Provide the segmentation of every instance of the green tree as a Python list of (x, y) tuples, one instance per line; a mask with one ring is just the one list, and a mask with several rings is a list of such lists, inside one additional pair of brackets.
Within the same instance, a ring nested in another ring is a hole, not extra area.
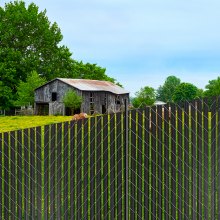
[(96, 64), (85, 64), (72, 59), (72, 54), (67, 47), (61, 44), (63, 38), (60, 29), (56, 23), (51, 23), (46, 15), (46, 10), (42, 11), (33, 3), (26, 5), (24, 1), (16, 0), (17, 1), (7, 3), (2, 7), (0, 7), (0, 77), (1, 85), (0, 106), (4, 108), (13, 105), (16, 95), (19, 81), (25, 82), (29, 72), (35, 71), (48, 80), (58, 77), (64, 77), (106, 80), (115, 82), (115, 79), (108, 77), (105, 73), (105, 69), (97, 66)]
[[(6, 3), (4, 7), (0, 7), (0, 81), (3, 81), (2, 89), (6, 91), (10, 90), (12, 94), (12, 97), (6, 97), (7, 102), (13, 102), (7, 98), (16, 98), (17, 87), (19, 82), (26, 80), (28, 73), (34, 70), (44, 77), (48, 80), (61, 75), (65, 76), (65, 74), (73, 71), (73, 62), (69, 49), (61, 45), (62, 36), (61, 32), (56, 23), (51, 24), (46, 15), (46, 10), (42, 12), (39, 12), (38, 7), (33, 3), (32, 3), (26, 7), (25, 3), (22, 1), (16, 1), (12, 2)], [(0, 105), (5, 107), (5, 102), (0, 99)]]
[(73, 78), (83, 79), (100, 80), (109, 81), (114, 83), (122, 87), (122, 85), (113, 78), (108, 76), (106, 73), (106, 68), (103, 68), (97, 65), (98, 64), (83, 63), (81, 60), (80, 62), (75, 60), (74, 61), (73, 68), (73, 72), (69, 73), (66, 77)]
[(46, 83), (46, 79), (39, 76), (37, 72), (35, 71), (31, 72), (31, 75), (28, 75), (26, 82), (20, 81), (18, 86), (17, 91), (18, 98), (15, 103), (15, 105), (20, 106), (25, 105), (29, 105), (29, 104), (33, 105), (34, 103), (34, 90), (38, 87)]
[(6, 85), (1, 81), (0, 82), (0, 109), (9, 109), (13, 104), (11, 100), (12, 100), (13, 96), (11, 88)]
[(173, 98), (172, 98), (174, 102), (188, 101), (192, 100), (198, 97), (197, 94), (198, 96), (198, 88), (194, 85), (190, 83), (181, 83), (180, 85), (176, 87), (175, 92), (174, 90)]
[(71, 109), (71, 113), (72, 115), (74, 114), (74, 110), (80, 108), (82, 101), (82, 97), (76, 94), (76, 92), (72, 90), (68, 90), (64, 97), (63, 96), (63, 100), (65, 107), (67, 107)]
[(180, 79), (175, 76), (168, 76), (166, 79), (164, 84), (157, 89), (157, 93), (156, 98), (161, 101), (168, 102), (173, 102), (173, 95), (175, 90), (177, 86), (179, 86), (181, 82)]
[(204, 96), (212, 97), (210, 96), (216, 96), (220, 95), (220, 77), (218, 77), (218, 78), (214, 80), (210, 80), (209, 83), (205, 86), (206, 90), (204, 92)]
[(139, 89), (141, 90), (135, 93), (136, 97), (135, 96), (132, 100), (132, 104), (135, 108), (139, 108), (147, 106), (152, 106), (156, 99), (156, 96), (154, 88), (146, 86), (146, 87)]

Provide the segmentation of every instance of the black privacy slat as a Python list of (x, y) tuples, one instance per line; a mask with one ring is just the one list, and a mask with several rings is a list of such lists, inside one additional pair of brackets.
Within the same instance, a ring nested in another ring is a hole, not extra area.
[(95, 118), (93, 116), (90, 120), (90, 132), (91, 130), (90, 137), (90, 213), (91, 219), (95, 219), (95, 153), (96, 149), (95, 140), (95, 126), (96, 126), (95, 122)]
[[(49, 142), (50, 128), (47, 124), (44, 128), (44, 217), (45, 219), (49, 219), (49, 207), (48, 209), (49, 203), (49, 152), (50, 154), (49, 147)], [(37, 161), (39, 160), (37, 157)], [(39, 146), (36, 147), (39, 148)]]
[(83, 121), (84, 129), (84, 166), (83, 164), (84, 173), (83, 177), (84, 181), (83, 183), (84, 187), (84, 196), (83, 194), (84, 202), (83, 200), (84, 205), (83, 210), (84, 210), (83, 219), (89, 219), (88, 211), (89, 203), (88, 197), (89, 187), (89, 171), (88, 173), (89, 167), (89, 144), (89, 126), (88, 122), (89, 123), (88, 119), (86, 119)]
[(189, 167), (190, 156), (189, 147), (189, 130), (190, 132), (189, 125), (189, 104), (190, 103), (186, 102), (184, 104), (184, 189), (185, 187), (184, 194), (184, 210), (185, 216), (189, 216), (189, 197), (190, 199), (189, 188)]
[(23, 196), (22, 187), (22, 155), (22, 131), (20, 130), (21, 131), (17, 131), (17, 205), (17, 213), (18, 219), (22, 219), (23, 210), (22, 207), (22, 194)]
[(29, 133), (28, 129), (25, 129), (24, 132), (24, 142), (23, 146), (24, 152), (24, 214), (26, 219), (30, 218), (29, 217), (29, 168), (28, 166), (30, 162), (29, 159)]
[[(110, 219), (114, 219), (116, 215), (115, 214), (116, 209), (115, 205), (116, 201), (116, 189), (115, 180), (116, 176), (115, 175), (116, 169), (115, 158), (116, 160), (115, 149), (115, 144), (116, 140), (115, 133), (116, 128), (115, 119), (116, 114), (111, 114), (110, 117), (110, 132), (111, 130), (110, 137), (110, 196), (111, 194), (110, 201)], [(120, 136), (120, 133), (119, 134)]]
[(203, 198), (204, 192), (202, 188), (202, 173), (203, 161), (202, 156), (203, 158), (203, 143), (202, 130), (203, 132), (202, 124), (203, 110), (202, 112), (203, 107), (202, 104), (202, 100), (197, 100), (197, 139), (197, 178), (197, 183), (198, 181), (197, 188), (197, 202), (198, 200), (197, 207), (197, 219), (201, 218), (203, 209)]
[(76, 146), (75, 141), (76, 143), (75, 134), (75, 126), (76, 126), (74, 121), (71, 121), (70, 124), (70, 219), (74, 219), (75, 215), (75, 189), (76, 191), (75, 182), (75, 167), (76, 169), (75, 162)]
[(57, 126), (56, 138), (57, 144), (57, 157), (56, 161), (57, 171), (57, 191), (56, 195), (57, 205), (56, 210), (57, 208), (57, 219), (61, 219), (62, 213), (62, 193), (61, 195), (62, 187), (61, 189), (62, 183), (62, 165), (63, 161), (62, 156), (62, 137), (64, 133), (63, 132), (63, 125), (62, 123), (58, 123)]
[[(7, 219), (9, 215), (9, 209), (10, 211), (9, 204), (9, 144), (9, 137), (8, 133), (4, 133), (4, 219)], [(22, 203), (20, 203), (20, 206), (22, 206)], [(22, 181), (21, 184), (22, 186)]]
[(36, 143), (37, 153), (36, 151), (37, 157), (37, 212), (38, 220), (42, 219), (42, 153), (41, 155), (42, 149), (42, 142), (41, 144), (42, 138), (41, 127), (37, 127), (36, 130)]
[(144, 117), (145, 123), (144, 128), (144, 219), (148, 219), (149, 217), (149, 206), (150, 202), (149, 195), (149, 184), (150, 174), (149, 170), (150, 162), (149, 164), (150, 152), (150, 114), (150, 109), (148, 108), (146, 108), (144, 112)]
[(123, 176), (122, 165), (123, 161), (122, 154), (123, 147), (122, 142), (122, 135), (123, 137), (122, 128), (122, 120), (121, 115), (122, 114), (118, 113), (116, 115), (116, 132), (117, 136), (116, 141), (117, 149), (116, 147), (117, 157), (117, 217), (118, 219), (122, 219), (122, 214), (123, 208), (122, 204), (123, 200), (122, 187), (122, 174)]
[[(66, 122), (64, 124), (64, 132), (63, 139), (64, 146), (63, 144), (64, 158), (64, 163), (63, 178), (64, 196), (63, 202), (64, 204), (64, 211), (63, 209), (64, 215), (63, 213), (64, 219), (68, 219), (69, 218), (69, 214), (68, 197), (68, 188), (69, 184), (68, 179), (69, 181), (68, 174), (68, 156), (69, 146), (68, 142), (69, 138), (69, 124), (70, 123)], [(79, 153), (81, 153), (80, 151)]]
[[(16, 216), (16, 156), (15, 158), (16, 151), (15, 138), (16, 140), (15, 132), (13, 131), (11, 132), (10, 133), (10, 158), (11, 162), (10, 171), (10, 176), (11, 182), (10, 186), (11, 198), (10, 202), (11, 206), (11, 218), (17, 217)], [(0, 183), (1, 181), (1, 161), (2, 155), (1, 155), (0, 156)], [(1, 138), (1, 134), (0, 137), (0, 154), (1, 154)], [(0, 205), (1, 203), (1, 193), (0, 191)], [(1, 214), (0, 212), (0, 216), (1, 218)], [(30, 191), (31, 193), (31, 188)], [(1, 208), (0, 211), (1, 213)]]
[(204, 99), (203, 106), (204, 117), (203, 126), (204, 147), (204, 159), (203, 157), (204, 163), (203, 175), (204, 177), (203, 181), (204, 187), (204, 219), (208, 219), (209, 215), (209, 195), (208, 197), (209, 186), (208, 182), (209, 182), (209, 145), (208, 141), (209, 139), (209, 104), (208, 99)]
[(30, 162), (31, 162), (29, 167), (30, 171), (30, 215), (31, 219), (34, 219), (35, 217), (35, 200), (36, 196), (35, 191), (36, 187), (35, 180), (36, 156), (36, 132), (35, 128), (31, 128), (30, 131)]

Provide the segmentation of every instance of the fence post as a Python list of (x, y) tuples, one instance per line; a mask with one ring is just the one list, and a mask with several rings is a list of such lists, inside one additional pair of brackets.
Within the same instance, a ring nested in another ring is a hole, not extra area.
[(128, 128), (129, 130), (128, 121), (129, 121), (128, 114), (128, 101), (129, 100), (125, 99), (125, 112), (124, 125), (125, 129), (124, 138), (124, 143), (125, 149), (124, 147), (125, 159), (125, 169), (124, 173), (125, 185), (125, 201), (124, 206), (125, 216), (125, 220), (128, 220), (129, 218), (129, 213), (128, 200), (129, 194), (128, 187), (129, 169), (129, 165), (128, 163), (129, 159), (128, 142)]

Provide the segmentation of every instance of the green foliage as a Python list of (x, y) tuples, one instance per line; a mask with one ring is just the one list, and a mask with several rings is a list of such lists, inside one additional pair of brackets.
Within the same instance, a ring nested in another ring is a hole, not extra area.
[(13, 97), (12, 90), (12, 89), (6, 85), (1, 81), (0, 82), (0, 109), (9, 109), (12, 105), (13, 103), (11, 101)]
[(93, 64), (87, 63), (86, 64), (82, 62), (74, 61), (73, 68), (73, 72), (70, 73), (65, 77), (70, 78), (83, 79), (100, 80), (109, 81), (115, 83), (120, 86), (122, 87), (123, 86), (114, 79), (106, 75), (106, 69), (101, 67), (97, 66), (97, 64)]
[(132, 104), (135, 108), (139, 108), (147, 106), (152, 106), (156, 99), (156, 96), (154, 88), (146, 86), (146, 87), (139, 89), (141, 90), (135, 93), (136, 97), (135, 96), (132, 100)]
[(157, 93), (157, 99), (161, 101), (168, 102), (173, 102), (173, 96), (174, 92), (177, 87), (178, 86), (179, 86), (181, 81), (180, 80), (180, 79), (174, 76), (168, 76), (166, 79), (164, 84), (158, 88)]
[(203, 89), (197, 89), (197, 97), (199, 98), (203, 98), (204, 97), (204, 93)]
[(212, 97), (210, 96), (216, 96), (220, 95), (220, 77), (218, 77), (218, 78), (214, 80), (210, 80), (208, 84), (207, 84), (205, 88), (207, 89), (204, 92), (204, 96)]
[(25, 3), (22, 1), (15, 1), (13, 2), (6, 3), (4, 7), (0, 7), (0, 71), (1, 91), (7, 95), (0, 99), (0, 105), (4, 108), (11, 106), (16, 97), (17, 88), (20, 81), (26, 81), (28, 74), (34, 70), (36, 71), (48, 80), (60, 75), (60, 73), (65, 74), (72, 71), (73, 60), (71, 58), (71, 54), (67, 48), (59, 45), (62, 39), (61, 33), (56, 23), (51, 24), (46, 16), (46, 11), (39, 12), (38, 7), (33, 3), (32, 3), (26, 7)]
[(173, 101), (177, 103), (178, 102), (185, 101), (189, 101), (194, 99), (197, 98), (198, 90), (198, 88), (192, 84), (190, 83), (182, 83), (178, 86), (177, 86), (174, 92), (173, 97)]
[(106, 80), (116, 82), (113, 78), (108, 77), (105, 73), (105, 69), (99, 67), (94, 64), (85, 64), (75, 61), (71, 58), (72, 54), (66, 46), (60, 45), (63, 37), (57, 23), (51, 23), (46, 15), (46, 10), (42, 11), (33, 3), (26, 6), (24, 1), (17, 1), (6, 3), (4, 7), (0, 7), (0, 78), (1, 84), (0, 107), (6, 108), (12, 105), (16, 99), (17, 88), (20, 81), (25, 82), (29, 72), (35, 71), (48, 80), (58, 77), (65, 77)]
[(75, 91), (71, 90), (68, 90), (64, 97), (63, 96), (63, 100), (65, 107), (67, 107), (71, 109), (71, 114), (73, 114), (74, 110), (78, 108), (80, 108), (82, 101), (82, 97), (77, 95)]
[(34, 90), (38, 87), (46, 83), (46, 79), (45, 78), (41, 78), (36, 71), (31, 72), (31, 75), (28, 75), (27, 78), (26, 82), (20, 81), (17, 89), (18, 99), (14, 104), (20, 106), (25, 105), (25, 106), (29, 104), (33, 105), (34, 103)]

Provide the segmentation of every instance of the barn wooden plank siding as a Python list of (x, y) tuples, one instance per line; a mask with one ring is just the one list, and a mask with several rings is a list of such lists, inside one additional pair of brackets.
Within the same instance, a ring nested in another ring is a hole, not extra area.
[(75, 79), (56, 78), (40, 87), (35, 90), (35, 114), (42, 115), (63, 115), (68, 114), (68, 109), (64, 107), (63, 98), (68, 90), (74, 90), (77, 94), (83, 98), (83, 101), (80, 108), (75, 111), (75, 113), (84, 112), (88, 114), (96, 114), (113, 113), (120, 112), (122, 109), (123, 111), (125, 99), (129, 100), (129, 92), (118, 86), (110, 82), (104, 81), (95, 80)]

